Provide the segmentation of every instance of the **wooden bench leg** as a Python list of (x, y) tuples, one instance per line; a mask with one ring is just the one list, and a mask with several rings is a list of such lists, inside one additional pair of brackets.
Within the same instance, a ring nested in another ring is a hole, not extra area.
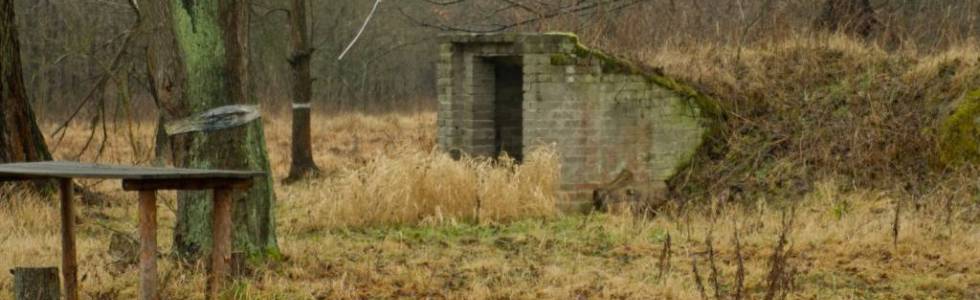
[(73, 189), (72, 178), (59, 179), (60, 186), (62, 249), (62, 268), (64, 291), (66, 300), (78, 300), (78, 295), (77, 268), (76, 245), (76, 239), (74, 230), (75, 216), (73, 197)]
[(208, 299), (217, 299), (223, 287), (228, 271), (232, 240), (231, 210), (232, 210), (231, 190), (227, 188), (219, 188), (214, 190), (213, 199), (214, 204), (212, 214), (212, 236), (211, 271), (209, 275), (208, 294)]
[(140, 262), (140, 281), (139, 300), (155, 300), (159, 299), (159, 295), (157, 287), (157, 220), (156, 191), (152, 190), (143, 190), (139, 192), (139, 218), (140, 252), (139, 256)]

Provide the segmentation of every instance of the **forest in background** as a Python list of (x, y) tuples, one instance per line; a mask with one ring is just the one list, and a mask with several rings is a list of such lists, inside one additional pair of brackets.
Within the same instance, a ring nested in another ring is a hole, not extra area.
[[(449, 1), (437, 0), (384, 1), (349, 55), (341, 61), (336, 58), (354, 37), (375, 1), (335, 0), (309, 2), (307, 17), (314, 49), (311, 58), (314, 106), (319, 112), (350, 111), (380, 112), (430, 110), (434, 107), (437, 34), (445, 32), (560, 31), (577, 33), (584, 43), (626, 57), (637, 57), (663, 49), (709, 50), (730, 47), (746, 47), (818, 32), (821, 15), (827, 13), (823, 1), (796, 0), (696, 1), (658, 0), (606, 0), (592, 1), (546, 0), (516, 1), (486, 0)], [(136, 14), (127, 2), (105, 0), (17, 0), (16, 5), (21, 38), (25, 80), (39, 120), (60, 122), (79, 106), (85, 121), (97, 114), (112, 115), (112, 119), (153, 116), (154, 107), (148, 90), (142, 40), (135, 27)], [(936, 0), (872, 0), (874, 31), (866, 35), (867, 41), (893, 52), (928, 54), (943, 52), (951, 47), (974, 42), (980, 31), (980, 1)], [(288, 0), (255, 0), (251, 8), (252, 64), (256, 94), (268, 112), (287, 112), (290, 101), (288, 52), (289, 42)], [(81, 105), (88, 101), (100, 105)]]

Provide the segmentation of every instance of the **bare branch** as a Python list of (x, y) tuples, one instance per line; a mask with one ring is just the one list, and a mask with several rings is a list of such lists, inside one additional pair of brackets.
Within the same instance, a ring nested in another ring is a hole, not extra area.
[(382, 0), (376, 0), (376, 1), (372, 9), (366, 18), (364, 22), (359, 30), (353, 39), (347, 47), (343, 51), (340, 55), (337, 60), (342, 60), (347, 53), (352, 48), (363, 33), (365, 29), (376, 12)]
[[(399, 7), (399, 12), (410, 21), (420, 26), (438, 29), (444, 31), (450, 31), (476, 33), (489, 33), (506, 31), (513, 28), (538, 22), (566, 15), (592, 13), (600, 9), (604, 6), (613, 6), (606, 11), (617, 11), (650, 0), (607, 0), (581, 1), (574, 4), (559, 7), (543, 13), (535, 9), (516, 1), (508, 0), (496, 0), (507, 5), (492, 12), (484, 19), (489, 19), (505, 11), (516, 8), (535, 14), (534, 17), (524, 19), (508, 23), (499, 24), (495, 23), (489, 24), (483, 24), (483, 28), (462, 27), (449, 24), (439, 24), (427, 22), (413, 17)], [(467, 1), (462, 0), (447, 2), (434, 2), (431, 0), (421, 0), (421, 1), (442, 6), (446, 6), (460, 4)]]
[(435, 5), (446, 6), (453, 5), (461, 3), (468, 1), (466, 0), (461, 0), (441, 1), (425, 0), (421, 0), (421, 1)]

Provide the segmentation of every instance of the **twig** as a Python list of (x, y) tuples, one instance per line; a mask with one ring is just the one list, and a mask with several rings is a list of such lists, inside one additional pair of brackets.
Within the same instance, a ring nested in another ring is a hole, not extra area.
[(66, 120), (61, 123), (51, 134), (52, 137), (58, 137), (52, 150), (53, 153), (60, 145), (67, 133), (67, 129), (83, 108), (95, 97), (97, 91), (103, 89), (110, 78), (119, 68), (123, 57), (128, 47), (134, 36), (133, 32), (139, 27), (138, 21), (135, 25), (125, 33), (125, 37), (121, 47), (117, 52), (110, 65), (95, 84), (91, 88), (78, 106), (73, 111)]
[(745, 273), (744, 258), (742, 252), (742, 247), (740, 239), (740, 232), (737, 214), (733, 214), (733, 227), (734, 229), (733, 238), (735, 246), (735, 250), (737, 266), (736, 277), (734, 300), (740, 300), (743, 298), (744, 286)]
[(895, 210), (893, 222), (892, 226), (892, 230), (893, 248), (897, 249), (897, 245), (900, 229), (900, 217), (902, 206), (902, 202), (900, 199), (896, 199)]
[(767, 279), (767, 289), (764, 299), (769, 300), (775, 299), (782, 294), (782, 298), (786, 296), (786, 290), (790, 287), (792, 272), (787, 270), (787, 256), (789, 251), (786, 249), (789, 243), (788, 239), (793, 226), (793, 222), (795, 218), (795, 208), (791, 208), (789, 214), (784, 210), (782, 214), (782, 227), (780, 231), (778, 241), (774, 247), (772, 255), (770, 258), (770, 270)]
[[(130, 28), (124, 31), (106, 43), (105, 48), (118, 38), (122, 38), (122, 44), (108, 67), (102, 75), (87, 93), (81, 102), (73, 111), (66, 120), (55, 129), (51, 136), (58, 137), (57, 141), (52, 149), (52, 152), (58, 148), (65, 137), (71, 122), (79, 113), (95, 96), (97, 91), (104, 89), (108, 81), (117, 70), (121, 67), (122, 59), (135, 35), (133, 34), (141, 26), (142, 20), (141, 10), (138, 4), (137, 0), (130, 0), (126, 2), (133, 11), (136, 16), (136, 20)], [(105, 127), (104, 106), (104, 98), (101, 111), (102, 116), (103, 134), (104, 138), (100, 148), (98, 156), (102, 155), (107, 138), (107, 132)], [(95, 128), (93, 124), (93, 131), (90, 136), (90, 140), (86, 142), (86, 148), (91, 141)], [(77, 155), (80, 157), (84, 151), (84, 150)]]
[(705, 239), (705, 243), (707, 247), (707, 252), (709, 267), (709, 280), (714, 291), (714, 295), (715, 299), (720, 300), (722, 299), (721, 285), (720, 280), (720, 273), (717, 267), (715, 256), (714, 242), (713, 239), (716, 222), (716, 217), (718, 213), (717, 206), (718, 201), (715, 201), (716, 205), (713, 205), (712, 213), (710, 217), (710, 224)]
[[(608, 9), (607, 11), (617, 11), (638, 4), (648, 1), (649, 0), (637, 0), (633, 1), (621, 0), (611, 0), (607, 1), (598, 1), (584, 5), (579, 3), (559, 8), (551, 12), (538, 15), (534, 17), (505, 24), (483, 24), (488, 29), (475, 29), (442, 24), (434, 24), (418, 20), (410, 16), (400, 8), (398, 10), (402, 15), (410, 21), (420, 26), (425, 27), (438, 29), (444, 31), (450, 31), (474, 33), (486, 33), (501, 32), (509, 29), (542, 21), (570, 14), (585, 13), (596, 10), (606, 4), (611, 4), (624, 3), (622, 5)], [(448, 5), (460, 3), (465, 1), (458, 1), (449, 3), (441, 3), (438, 5)]]
[(702, 299), (708, 299), (706, 291), (704, 286), (702, 277), (699, 272), (698, 268), (697, 257), (694, 255), (692, 255), (692, 270), (695, 280), (696, 286)]
[(337, 60), (339, 61), (343, 59), (348, 52), (355, 44), (361, 36), (372, 18), (376, 12), (382, 0), (376, 0), (375, 4), (363, 23), (359, 30), (353, 39), (345, 49), (341, 53)]
[(658, 280), (664, 282), (670, 270), (671, 257), (672, 253), (672, 244), (670, 232), (667, 232), (663, 248), (661, 252), (658, 265), (659, 265), (659, 269)]
[(692, 268), (692, 272), (695, 280), (696, 286), (702, 299), (708, 299), (703, 282), (703, 280), (698, 269), (697, 255), (691, 251), (691, 247), (693, 246), (694, 242), (691, 231), (692, 231), (690, 223), (690, 216), (688, 215), (685, 222), (686, 224), (686, 232), (688, 243), (687, 251), (692, 260), (691, 264)]

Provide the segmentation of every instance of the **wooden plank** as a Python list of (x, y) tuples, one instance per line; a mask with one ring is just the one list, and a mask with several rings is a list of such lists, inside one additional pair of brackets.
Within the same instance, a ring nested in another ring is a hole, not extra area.
[(218, 299), (228, 272), (232, 241), (232, 224), (231, 220), (232, 208), (231, 189), (224, 188), (214, 189), (213, 199), (214, 203), (212, 214), (212, 239), (211, 268), (208, 280), (208, 299)]
[(215, 179), (123, 179), (123, 189), (128, 191), (151, 190), (199, 190), (223, 188), (236, 189), (242, 189), (249, 188), (252, 183), (252, 178), (238, 179), (234, 179), (219, 178)]
[(247, 171), (170, 168), (142, 167), (98, 164), (64, 161), (46, 161), (44, 162), (35, 162), (0, 164), (0, 178), (13, 177), (13, 178), (34, 177), (61, 178), (146, 179), (243, 179), (263, 175), (263, 172)]
[(152, 190), (145, 190), (139, 192), (139, 218), (140, 252), (139, 256), (140, 264), (140, 274), (139, 299), (144, 300), (158, 300), (159, 296), (157, 285), (157, 219), (156, 192)]
[(43, 177), (25, 176), (21, 175), (17, 176), (9, 175), (11, 176), (6, 176), (0, 175), (0, 183), (7, 182), (26, 181), (39, 180), (52, 179), (49, 177)]
[(60, 179), (61, 224), (62, 244), (62, 270), (64, 283), (65, 300), (78, 300), (78, 295), (77, 268), (76, 245), (76, 241), (74, 229), (75, 217), (73, 198), (73, 188), (72, 179)]

